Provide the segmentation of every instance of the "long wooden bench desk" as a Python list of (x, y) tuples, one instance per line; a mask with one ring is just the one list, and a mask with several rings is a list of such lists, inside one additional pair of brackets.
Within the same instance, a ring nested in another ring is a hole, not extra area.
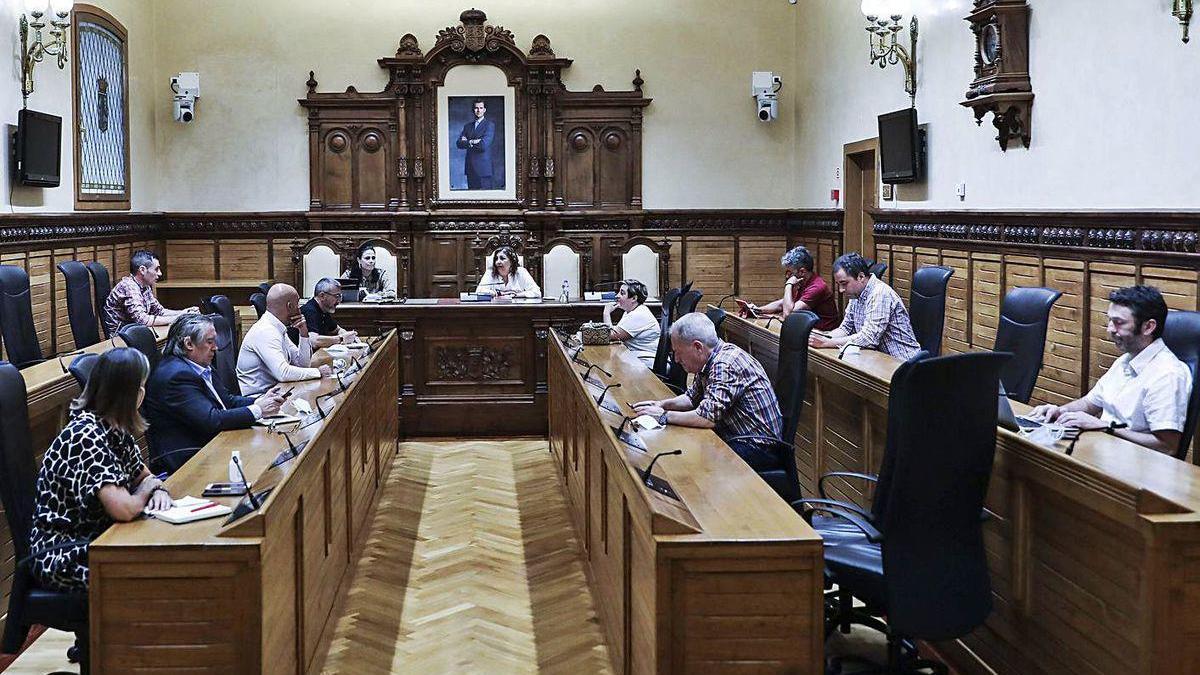
[[(395, 332), (379, 341), (373, 355), (344, 392), (322, 402), (328, 417), (289, 434), (295, 444), (306, 443), (299, 456), (269, 468), (287, 444), (283, 436), (261, 428), (223, 432), (166, 481), (173, 496), (199, 496), (207, 483), (226, 481), (231, 450), (238, 450), (255, 491), (273, 487), (257, 509), (227, 525), (224, 517), (177, 525), (149, 519), (114, 525), (89, 548), (92, 673), (307, 673), (320, 666), (323, 645), (333, 630), (331, 611), (346, 587), (382, 482), (397, 449)], [(316, 406), (316, 397), (340, 389), (335, 379), (295, 382), (295, 394)], [(220, 498), (233, 505), (237, 498)]]
[[(400, 335), (399, 349), (401, 402), (398, 409), (404, 436), (513, 436), (546, 434), (547, 354), (551, 329), (576, 330), (583, 321), (601, 321), (604, 302), (559, 303), (552, 300), (501, 302), (466, 302), (444, 299), (410, 299), (403, 304), (342, 303), (335, 314), (341, 327), (369, 335), (396, 328)], [(648, 303), (657, 312), (658, 303)]]
[[(1033, 673), (1183, 674), (1200, 672), (1200, 571), (1200, 468), (1102, 433), (1083, 433), (1069, 456), (1064, 442), (1052, 449), (1001, 428), (986, 507), (995, 515), (984, 525), (995, 608), (985, 625), (961, 640), (936, 646), (962, 672), (1022, 675)], [(803, 489), (812, 496), (818, 475), (837, 470), (877, 472), (884, 449), (889, 381), (899, 361), (878, 352), (866, 351), (838, 360), (836, 349), (810, 351), (806, 409), (796, 440)], [(729, 314), (722, 327), (725, 339), (745, 348), (774, 374), (778, 351), (779, 323), (747, 320)], [(869, 494), (861, 485), (829, 482), (833, 497), (867, 505)], [(1013, 402), (1017, 415), (1030, 407)]]
[[(650, 452), (638, 450), (617, 439), (611, 427), (622, 425), (622, 417), (596, 406), (601, 388), (581, 381), (583, 366), (574, 363), (557, 335), (552, 335), (549, 352), (549, 442), (561, 478), (615, 671), (622, 673), (822, 672), (822, 543), (819, 536), (711, 431), (673, 426), (639, 434)], [(611, 373), (612, 377), (593, 371), (605, 383), (620, 382), (606, 397), (628, 413), (627, 403), (670, 396), (669, 390), (623, 345), (585, 347), (581, 357)], [(668, 482), (678, 500), (646, 488), (641, 474), (657, 452), (682, 449), (680, 456), (665, 456), (653, 466), (653, 475)]]

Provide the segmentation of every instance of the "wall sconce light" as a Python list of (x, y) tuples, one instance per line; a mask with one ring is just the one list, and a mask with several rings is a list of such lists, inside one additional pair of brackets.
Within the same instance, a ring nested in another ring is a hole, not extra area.
[(881, 69), (889, 65), (901, 64), (905, 72), (905, 90), (915, 103), (916, 81), (916, 52), (918, 36), (918, 20), (914, 15), (909, 25), (909, 44), (908, 48), (898, 42), (898, 33), (903, 29), (902, 22), (906, 14), (911, 14), (911, 0), (862, 0), (861, 9), (867, 20), (866, 30), (869, 34), (870, 57), (872, 65), (878, 64)]
[(1192, 0), (1173, 0), (1173, 4), (1172, 15), (1178, 19), (1182, 30), (1182, 41), (1187, 44), (1190, 40), (1189, 33), (1189, 24), (1193, 13)]
[[(50, 0), (48, 7), (47, 0), (25, 0), (25, 11), (19, 20), (21, 47), (22, 90), (23, 103), (34, 90), (33, 70), (36, 64), (42, 61), (46, 55), (57, 57), (57, 64), (60, 70), (64, 68), (67, 61), (67, 33), (70, 23), (70, 13), (74, 0)], [(49, 19), (49, 43), (43, 40), (43, 30), (47, 24), (44, 18), (47, 8), (52, 15)]]

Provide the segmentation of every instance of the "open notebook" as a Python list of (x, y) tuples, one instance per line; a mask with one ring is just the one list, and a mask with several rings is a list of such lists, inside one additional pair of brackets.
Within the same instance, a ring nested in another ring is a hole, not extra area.
[(174, 524), (180, 524), (203, 519), (227, 515), (232, 511), (231, 507), (210, 500), (186, 496), (175, 500), (172, 508), (160, 511), (151, 512), (148, 508), (143, 512), (157, 519)]

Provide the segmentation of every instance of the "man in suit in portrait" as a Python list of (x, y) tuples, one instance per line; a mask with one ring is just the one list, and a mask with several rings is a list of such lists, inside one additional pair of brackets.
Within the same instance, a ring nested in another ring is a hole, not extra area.
[(468, 190), (494, 190), (491, 147), (495, 136), (495, 123), (486, 117), (486, 107), (483, 100), (478, 99), (473, 102), (474, 120), (465, 124), (456, 145), (458, 148), (466, 150), (464, 170), (467, 178)]
[(211, 367), (216, 351), (216, 330), (210, 318), (197, 314), (188, 314), (175, 321), (169, 332), (162, 360), (152, 373), (147, 383), (143, 413), (149, 424), (147, 436), (149, 442), (152, 470), (174, 472), (199, 450), (223, 430), (248, 428), (261, 416), (277, 413), (285, 398), (274, 389), (255, 399), (230, 394)]

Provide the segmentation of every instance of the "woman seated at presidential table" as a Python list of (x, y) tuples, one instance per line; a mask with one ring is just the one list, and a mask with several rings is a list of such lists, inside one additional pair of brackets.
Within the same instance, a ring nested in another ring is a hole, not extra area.
[(381, 269), (377, 267), (377, 260), (376, 249), (369, 241), (359, 247), (356, 254), (356, 259), (349, 270), (343, 273), (342, 278), (358, 281), (360, 291), (366, 294), (380, 298), (389, 297), (396, 298), (396, 290), (395, 281)]
[[(613, 327), (611, 336), (614, 341), (620, 341), (648, 367), (652, 367), (655, 358), (660, 336), (659, 322), (645, 303), (648, 296), (648, 288), (641, 282), (634, 279), (622, 280), (616, 301), (606, 304), (603, 311), (603, 323)], [(615, 326), (612, 322), (612, 312), (619, 307), (623, 312), (623, 316)]]
[(542, 298), (542, 293), (540, 287), (526, 269), (522, 266), (514, 249), (507, 246), (501, 246), (494, 251), (491, 268), (483, 274), (475, 293), (481, 295), (507, 296), (517, 298)]
[(153, 510), (169, 509), (173, 502), (162, 481), (152, 475), (142, 459), (134, 438), (145, 430), (146, 424), (139, 413), (150, 368), (147, 358), (134, 348), (116, 348), (101, 354), (82, 394), (71, 403), (71, 419), (46, 451), (36, 485), (35, 510), (29, 542), (35, 558), (31, 569), (40, 583), (53, 590), (86, 592), (88, 585), (88, 546), (114, 522), (127, 522), (136, 519), (148, 505)]

